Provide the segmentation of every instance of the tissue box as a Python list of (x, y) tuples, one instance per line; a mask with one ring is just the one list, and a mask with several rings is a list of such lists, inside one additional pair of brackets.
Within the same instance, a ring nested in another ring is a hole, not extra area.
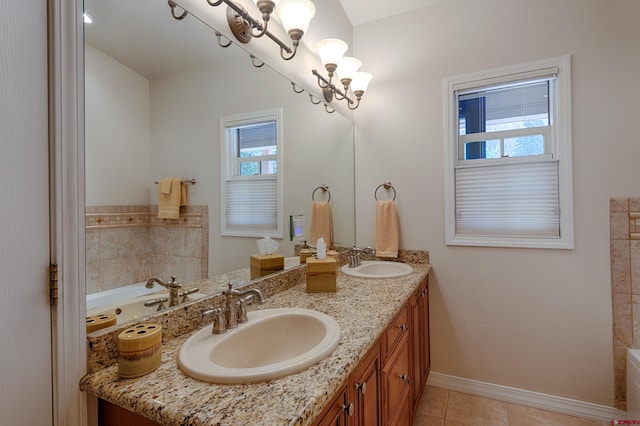
[(279, 254), (259, 255), (260, 254), (250, 255), (250, 276), (252, 280), (284, 269), (284, 256)]
[(306, 289), (308, 292), (331, 291), (336, 291), (337, 266), (336, 259), (330, 256), (320, 260), (314, 257), (309, 257), (306, 262), (307, 266), (306, 285)]

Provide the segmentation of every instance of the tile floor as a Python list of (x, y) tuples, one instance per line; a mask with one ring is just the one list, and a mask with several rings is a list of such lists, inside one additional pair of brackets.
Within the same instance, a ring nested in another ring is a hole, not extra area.
[(577, 426), (593, 426), (606, 425), (611, 423), (601, 423), (591, 420), (528, 407), (462, 393), (431, 386), (427, 386), (424, 392), (415, 416), (413, 426), (552, 426), (560, 425)]

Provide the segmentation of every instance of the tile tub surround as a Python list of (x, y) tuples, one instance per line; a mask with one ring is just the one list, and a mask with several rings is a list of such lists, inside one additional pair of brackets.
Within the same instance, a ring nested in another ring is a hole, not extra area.
[(614, 385), (615, 407), (619, 409), (626, 409), (626, 357), (628, 348), (640, 348), (640, 197), (632, 198), (621, 197), (610, 199), (610, 249), (613, 322)]
[(175, 274), (181, 282), (188, 282), (208, 275), (208, 206), (186, 206), (181, 208), (179, 219), (158, 219), (156, 205), (112, 205), (110, 206), (87, 206), (85, 215), (86, 237), (87, 285), (88, 294), (145, 281), (153, 275), (166, 279)]
[[(280, 278), (271, 277), (272, 281), (284, 280), (284, 276), (299, 274), (292, 288), (269, 295), (265, 305), (257, 305), (252, 309), (266, 309), (288, 306), (317, 310), (331, 316), (340, 324), (342, 335), (340, 344), (331, 355), (305, 371), (275, 380), (247, 385), (220, 385), (202, 382), (192, 379), (181, 372), (176, 363), (176, 353), (191, 333), (186, 331), (174, 337), (166, 334), (163, 346), (163, 363), (159, 369), (149, 375), (136, 379), (119, 379), (115, 364), (84, 377), (81, 382), (81, 388), (96, 396), (163, 424), (181, 424), (204, 425), (222, 424), (237, 425), (244, 424), (303, 425), (310, 424), (399, 310), (430, 270), (430, 264), (426, 263), (414, 263), (414, 272), (406, 277), (384, 280), (371, 280), (348, 277), (340, 273), (338, 279), (338, 291), (334, 293), (306, 293), (304, 282), (305, 267), (280, 274)], [(255, 285), (267, 284), (261, 280)], [(201, 321), (195, 329), (204, 325)]]

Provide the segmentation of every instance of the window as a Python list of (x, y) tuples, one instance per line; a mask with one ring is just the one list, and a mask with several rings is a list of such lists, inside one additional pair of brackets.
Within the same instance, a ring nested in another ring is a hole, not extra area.
[(570, 95), (570, 57), (562, 57), (522, 65), (445, 79), (445, 95), (448, 143), (445, 186), (446, 239), (447, 245), (559, 248), (573, 248)]
[(222, 172), (221, 209), (221, 233), (228, 236), (269, 237), (282, 238), (282, 173), (279, 167), (282, 154), (281, 110), (270, 110), (253, 113), (220, 118), (221, 138), (221, 168)]

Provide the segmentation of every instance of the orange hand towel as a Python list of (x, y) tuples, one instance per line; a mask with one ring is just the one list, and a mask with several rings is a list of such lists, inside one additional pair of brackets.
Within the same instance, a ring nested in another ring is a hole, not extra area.
[(319, 202), (314, 200), (312, 207), (310, 237), (310, 243), (313, 245), (317, 244), (317, 240), (322, 237), (329, 248), (333, 241), (331, 207), (328, 201)]
[(376, 252), (376, 256), (381, 257), (397, 258), (399, 245), (399, 229), (396, 209), (394, 201), (389, 200), (377, 201), (376, 212), (376, 230), (375, 234)]
[(158, 185), (158, 218), (179, 219), (179, 207), (187, 204), (186, 195), (186, 190), (180, 178), (170, 177), (161, 180)]

